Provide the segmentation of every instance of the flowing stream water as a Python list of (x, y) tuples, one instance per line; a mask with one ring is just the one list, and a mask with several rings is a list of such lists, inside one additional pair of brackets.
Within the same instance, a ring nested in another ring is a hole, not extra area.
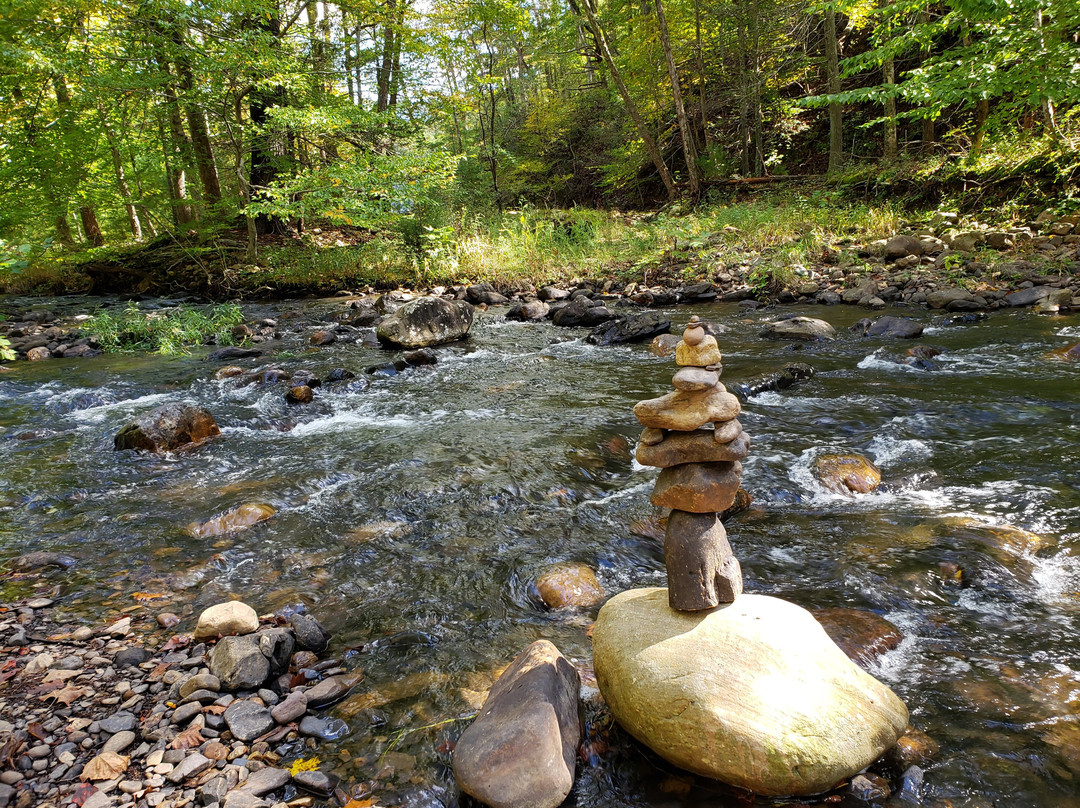
[[(593, 611), (546, 611), (531, 590), (535, 577), (555, 562), (581, 561), (595, 568), (607, 592), (665, 584), (662, 544), (648, 497), (656, 472), (631, 459), (640, 428), (630, 411), (637, 401), (668, 392), (675, 364), (643, 346), (594, 347), (580, 330), (507, 322), (496, 311), (479, 313), (469, 340), (439, 348), (437, 366), (369, 377), (371, 385), (326, 384), (308, 406), (287, 406), (283, 388), (215, 380), (204, 349), (182, 358), (116, 355), (90, 360), (19, 363), (0, 382), (0, 559), (43, 548), (77, 557), (77, 568), (50, 576), (62, 616), (88, 622), (133, 605), (133, 593), (166, 594), (144, 614), (167, 609), (187, 614), (237, 595), (263, 612), (304, 605), (335, 632), (334, 648), (367, 674), (358, 695), (329, 712), (347, 722), (344, 735), (318, 752), (348, 779), (374, 782), (381, 805), (456, 806), (449, 750), (496, 672), (532, 640), (548, 637), (587, 672)], [(809, 307), (796, 313), (826, 318), (841, 332), (835, 343), (801, 346), (762, 340), (759, 325), (778, 314), (718, 304), (670, 310), (676, 331), (694, 314), (728, 328), (720, 337), (727, 386), (797, 360), (815, 366), (815, 379), (747, 400), (740, 420), (754, 440), (743, 474), (755, 506), (726, 525), (749, 591), (781, 596), (809, 608), (844, 606), (875, 611), (902, 629), (906, 639), (870, 668), (907, 702), (915, 725), (942, 748), (926, 772), (923, 801), (941, 805), (1080, 806), (1080, 367), (1047, 355), (1080, 339), (1080, 318), (1002, 312), (974, 322), (915, 312), (928, 327), (920, 342), (945, 349), (928, 370), (902, 363), (908, 342), (856, 337), (846, 329), (866, 311)], [(745, 805), (718, 785), (680, 775), (615, 729), (593, 724), (589, 759), (579, 763), (576, 806)], [(187, 401), (208, 407), (224, 434), (195, 451), (162, 457), (112, 451), (113, 435), (131, 418), (163, 403)], [(385, 363), (388, 352), (358, 343), (312, 348), (298, 325), (247, 366), (326, 371)], [(812, 474), (815, 457), (830, 451), (863, 453), (881, 467), (886, 484), (872, 494), (850, 498), (827, 492)], [(269, 502), (277, 516), (242, 533), (197, 540), (184, 527), (245, 502)], [(340, 299), (247, 307), (249, 317), (279, 316), (282, 323), (333, 322), (345, 309)], [(41, 581), (4, 584), (2, 600), (25, 596)]]

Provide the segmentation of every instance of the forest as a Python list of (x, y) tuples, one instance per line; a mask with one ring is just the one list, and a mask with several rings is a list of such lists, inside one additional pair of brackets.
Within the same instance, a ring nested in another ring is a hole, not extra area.
[[(1075, 173), (1080, 89), (1080, 5), (1070, 0), (904, 0), (898, 3), (717, 0), (533, 0), (430, 0), (302, 0), (73, 0), (7, 0), (0, 15), (0, 268), (5, 277), (39, 265), (105, 256), (162, 238), (219, 256), (221, 265), (258, 265), (278, 245), (303, 245), (314, 273), (346, 263), (389, 263), (420, 278), (484, 277), (495, 262), (482, 256), (503, 233), (518, 239), (575, 235), (596, 225), (588, 211), (655, 210), (678, 199), (695, 211), (762, 187), (782, 194), (811, 182), (826, 208), (857, 193), (895, 205), (932, 205), (967, 191), (970, 206), (994, 206), (1007, 217), (1048, 199), (1068, 202)], [(310, 259), (311, 248), (347, 248), (334, 258)]]

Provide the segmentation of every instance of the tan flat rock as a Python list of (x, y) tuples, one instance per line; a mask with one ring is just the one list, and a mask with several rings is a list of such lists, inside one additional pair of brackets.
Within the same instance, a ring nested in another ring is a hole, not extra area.
[(698, 345), (689, 345), (683, 339), (676, 345), (676, 362), (681, 367), (704, 367), (722, 363), (722, 357), (715, 338), (711, 335), (706, 335)]
[(718, 463), (691, 463), (665, 468), (659, 475), (650, 499), (655, 506), (696, 513), (723, 512), (733, 505), (741, 480), (741, 462), (722, 462)]
[(742, 411), (738, 398), (726, 392), (723, 385), (719, 383), (711, 389), (704, 391), (687, 392), (678, 390), (658, 398), (641, 401), (634, 408), (634, 414), (645, 427), (683, 431), (692, 431), (708, 423), (732, 420)]
[(742, 431), (731, 442), (719, 443), (714, 440), (713, 430), (700, 429), (693, 432), (670, 432), (660, 444), (650, 445), (639, 444), (636, 451), (636, 460), (643, 465), (665, 468), (688, 463), (730, 462), (743, 459), (749, 454), (750, 444), (750, 436)]

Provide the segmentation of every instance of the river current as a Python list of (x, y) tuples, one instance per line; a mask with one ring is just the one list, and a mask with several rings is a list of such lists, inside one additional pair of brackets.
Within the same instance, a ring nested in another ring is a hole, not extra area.
[[(114, 355), (88, 360), (18, 363), (0, 378), (0, 560), (31, 550), (61, 551), (80, 560), (72, 571), (48, 576), (61, 613), (72, 620), (98, 620), (138, 604), (135, 593), (163, 594), (140, 613), (171, 610), (186, 616), (223, 599), (241, 596), (261, 613), (303, 605), (335, 633), (333, 648), (366, 673), (361, 695), (329, 711), (347, 723), (343, 737), (319, 750), (348, 780), (373, 782), (380, 805), (457, 806), (449, 750), (497, 671), (532, 640), (547, 637), (588, 673), (594, 611), (545, 610), (531, 585), (553, 562), (574, 561), (592, 565), (607, 592), (665, 584), (662, 544), (648, 497), (656, 472), (631, 459), (640, 428), (630, 411), (636, 401), (668, 392), (675, 361), (651, 355), (646, 345), (595, 347), (581, 330), (504, 321), (500, 311), (479, 312), (469, 340), (438, 348), (439, 364), (386, 376), (361, 371), (394, 355), (363, 343), (309, 347), (309, 330), (344, 313), (340, 299), (248, 306), (249, 318), (278, 317), (286, 334), (244, 367), (355, 371), (371, 384), (324, 384), (310, 406), (288, 406), (281, 386), (215, 381), (206, 348), (180, 358)], [(903, 363), (908, 341), (858, 337), (846, 330), (865, 310), (810, 307), (795, 312), (831, 321), (841, 337), (821, 346), (768, 341), (759, 336), (761, 323), (792, 309), (748, 312), (728, 303), (671, 309), (675, 331), (693, 314), (727, 328), (719, 337), (727, 386), (798, 360), (815, 367), (814, 379), (745, 400), (741, 421), (754, 440), (743, 473), (754, 506), (726, 524), (749, 591), (781, 596), (809, 608), (843, 606), (874, 611), (901, 629), (905, 639), (870, 667), (910, 706), (912, 724), (938, 742), (941, 751), (926, 770), (922, 802), (959, 806), (1080, 806), (1080, 366), (1049, 355), (1080, 340), (1080, 319), (1006, 310), (978, 319), (905, 311), (928, 326), (918, 342), (944, 349), (927, 367)], [(571, 801), (581, 807), (745, 805), (714, 783), (681, 775), (594, 716), (591, 745)], [(224, 434), (195, 451), (161, 457), (112, 451), (113, 435), (135, 416), (170, 401), (198, 403), (213, 412)], [(816, 456), (833, 451), (862, 453), (882, 468), (884, 486), (853, 499), (828, 492), (812, 474)], [(246, 502), (267, 502), (278, 511), (270, 521), (228, 536), (193, 538), (184, 527)], [(1, 583), (2, 601), (37, 592), (43, 581)]]

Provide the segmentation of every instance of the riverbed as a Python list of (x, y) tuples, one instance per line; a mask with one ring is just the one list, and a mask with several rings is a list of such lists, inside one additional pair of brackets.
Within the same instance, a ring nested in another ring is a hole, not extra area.
[[(310, 347), (307, 335), (345, 312), (341, 299), (245, 306), (249, 319), (276, 318), (284, 335), (241, 366), (310, 370), (323, 378), (334, 368), (350, 369), (361, 380), (322, 385), (310, 405), (287, 405), (284, 387), (215, 379), (207, 348), (183, 357), (129, 355), (15, 364), (0, 380), (0, 559), (31, 550), (53, 550), (79, 559), (74, 570), (3, 584), (3, 601), (56, 586), (56, 608), (69, 619), (92, 621), (142, 603), (146, 622), (165, 609), (185, 615), (238, 596), (263, 613), (303, 605), (333, 630), (336, 651), (365, 672), (364, 698), (337, 710), (349, 733), (322, 753), (347, 780), (375, 782), (381, 805), (457, 805), (449, 751), (497, 671), (534, 639), (551, 639), (588, 675), (594, 611), (546, 610), (531, 585), (552, 564), (571, 560), (592, 565), (607, 593), (665, 583), (661, 536), (648, 495), (657, 472), (631, 459), (639, 432), (632, 405), (670, 390), (674, 360), (653, 356), (646, 345), (599, 347), (585, 342), (586, 330), (505, 321), (499, 309), (479, 313), (468, 340), (437, 348), (439, 363), (394, 374), (362, 372), (396, 355), (362, 342)], [(911, 341), (855, 336), (847, 328), (868, 312), (848, 306), (747, 311), (729, 303), (667, 309), (678, 331), (692, 313), (725, 329), (719, 336), (728, 386), (796, 361), (814, 366), (815, 378), (745, 400), (741, 422), (754, 439), (743, 477), (754, 506), (726, 524), (749, 591), (781, 596), (808, 608), (847, 607), (874, 611), (902, 630), (905, 639), (869, 667), (908, 703), (912, 725), (933, 737), (941, 750), (926, 770), (922, 800), (957, 805), (1080, 806), (1080, 438), (1080, 363), (1054, 358), (1051, 351), (1080, 341), (1080, 316), (1046, 317), (1012, 309), (982, 317), (899, 310), (927, 326), (918, 343), (942, 349), (930, 362), (906, 362)], [(578, 765), (577, 806), (744, 805), (714, 783), (680, 774), (598, 720), (589, 757)], [(161, 457), (112, 451), (113, 435), (134, 416), (171, 402), (192, 402), (211, 410), (223, 434), (194, 451)], [(860, 452), (880, 466), (885, 484), (872, 494), (847, 497), (827, 491), (813, 475), (815, 458), (829, 452)], [(760, 325), (784, 312), (824, 318), (841, 333), (834, 342), (807, 345), (760, 338)], [(234, 535), (195, 539), (185, 526), (250, 501), (274, 506), (274, 518)]]

